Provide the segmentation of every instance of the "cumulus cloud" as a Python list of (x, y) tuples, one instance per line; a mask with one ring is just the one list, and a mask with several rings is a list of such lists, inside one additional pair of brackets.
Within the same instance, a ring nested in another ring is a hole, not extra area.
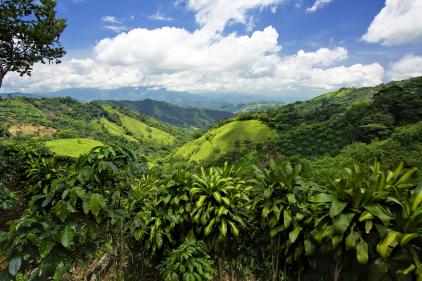
[[(196, 19), (200, 27), (194, 31), (173, 27), (164, 27), (155, 29), (137, 28), (99, 41), (93, 49), (93, 56), (85, 59), (68, 59), (63, 64), (55, 66), (37, 65), (31, 78), (21, 78), (14, 74), (6, 77), (5, 86), (9, 91), (19, 91), (32, 92), (70, 88), (97, 88), (110, 89), (122, 87), (135, 87), (164, 88), (171, 91), (248, 93), (257, 95), (264, 93), (280, 94), (286, 91), (333, 89), (344, 86), (371, 86), (383, 82), (384, 68), (377, 63), (365, 65), (360, 64), (344, 65), (349, 55), (347, 49), (340, 47), (328, 49), (322, 48), (311, 51), (300, 50), (295, 55), (283, 56), (278, 31), (270, 26), (262, 30), (256, 30), (247, 35), (222, 32), (227, 24), (234, 22), (248, 24), (252, 19), (247, 13), (252, 9), (271, 8), (285, 0), (186, 0), (187, 7), (196, 12)], [(112, 27), (120, 27), (124, 21), (114, 17), (103, 17), (103, 21)]]
[(370, 43), (380, 43), (384, 45), (397, 45), (418, 42), (422, 42), (422, 0), (386, 0), (385, 6), (369, 26), (367, 33), (361, 39)]
[(281, 56), (282, 46), (278, 44), (278, 32), (272, 27), (268, 27), (261, 31), (256, 31), (251, 34), (242, 36), (235, 34), (207, 36), (199, 30), (192, 32), (179, 28), (164, 27), (157, 29), (136, 29), (99, 41), (94, 50), (93, 59), (73, 60), (55, 67), (37, 66), (32, 78), (22, 79), (12, 75), (6, 82), (9, 89), (32, 91), (47, 89), (95, 87), (108, 89), (129, 86), (141, 86), (167, 89), (173, 91), (208, 92), (239, 92), (257, 94), (264, 92), (279, 93), (288, 90), (304, 88), (311, 89), (331, 89), (343, 86), (369, 86), (381, 83), (383, 78), (383, 68), (379, 64), (342, 66), (341, 63), (348, 59), (348, 51), (341, 47), (330, 49), (322, 48), (313, 52), (299, 51), (293, 56)]
[(422, 56), (417, 56), (413, 54), (409, 54), (404, 57), (398, 61), (392, 64), (388, 72), (389, 77), (393, 80), (401, 80), (406, 78), (413, 77), (422, 76)]
[(267, 7), (271, 8), (283, 2), (283, 0), (188, 0), (187, 4), (187, 8), (195, 12), (196, 14), (195, 18), (198, 24), (205, 30), (212, 32), (219, 32), (223, 31), (225, 26), (230, 22), (241, 23), (247, 25), (251, 22), (251, 18), (247, 12), (253, 9), (262, 9)]
[(318, 10), (331, 3), (334, 0), (315, 0), (314, 4), (306, 9), (307, 12), (310, 13), (316, 12)]

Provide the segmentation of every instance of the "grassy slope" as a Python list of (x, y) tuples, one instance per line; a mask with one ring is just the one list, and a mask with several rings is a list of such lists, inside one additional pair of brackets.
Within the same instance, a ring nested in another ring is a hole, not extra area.
[(100, 105), (104, 103), (119, 107), (129, 108), (142, 114), (153, 117), (153, 118), (173, 125), (187, 127), (193, 126), (199, 128), (206, 129), (216, 121), (218, 120), (227, 118), (233, 115), (229, 112), (215, 110), (192, 108), (186, 108), (168, 103), (147, 99), (140, 101), (99, 101)]
[(30, 103), (24, 100), (7, 98), (8, 99), (0, 99), (0, 119), (1, 125), (7, 125), (5, 124), (27, 121), (27, 123), (32, 123), (44, 125), (49, 123), (45, 115), (42, 111), (38, 109)]
[(85, 154), (95, 147), (104, 145), (100, 142), (95, 140), (82, 138), (76, 138), (74, 139), (61, 139), (49, 141), (46, 142), (46, 146), (53, 152), (60, 156), (79, 157), (80, 155)]
[(124, 128), (110, 121), (105, 118), (101, 118), (100, 120), (100, 124), (102, 124), (112, 136), (122, 137), (129, 141), (134, 142), (138, 142), (138, 140), (133, 137), (126, 134)]
[[(104, 110), (112, 114), (118, 114), (119, 118), (122, 123), (122, 127), (114, 123), (111, 123), (112, 129), (115, 134), (120, 134), (124, 132), (124, 128), (128, 130), (136, 139), (147, 140), (166, 145), (172, 144), (176, 138), (174, 136), (164, 131), (150, 126), (140, 121), (121, 113), (112, 107), (107, 105), (103, 105)], [(109, 126), (109, 132), (110, 130), (110, 123)]]
[(132, 133), (135, 137), (139, 139), (150, 140), (158, 143), (165, 144), (172, 144), (174, 141), (174, 136), (168, 133), (153, 127), (151, 127), (140, 121), (122, 114), (121, 113), (120, 118), (124, 127)]
[(188, 158), (192, 161), (214, 160), (224, 154), (232, 152), (240, 148), (236, 148), (236, 142), (237, 142), (243, 145), (245, 141), (249, 141), (254, 144), (263, 143), (277, 136), (277, 133), (260, 121), (254, 120), (247, 121), (235, 121), (212, 130), (203, 136), (182, 146), (175, 154), (177, 156), (182, 156)]

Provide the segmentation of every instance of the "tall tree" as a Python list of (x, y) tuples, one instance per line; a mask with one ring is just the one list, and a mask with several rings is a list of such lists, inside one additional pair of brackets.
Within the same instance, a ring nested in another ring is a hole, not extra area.
[(0, 90), (4, 78), (8, 72), (15, 72), (20, 74), (20, 76), (31, 75), (34, 64), (39, 62), (44, 63), (60, 63), (60, 58), (64, 56), (65, 52), (59, 41), (60, 37), (66, 26), (66, 20), (56, 18), (56, 0), (0, 0)]

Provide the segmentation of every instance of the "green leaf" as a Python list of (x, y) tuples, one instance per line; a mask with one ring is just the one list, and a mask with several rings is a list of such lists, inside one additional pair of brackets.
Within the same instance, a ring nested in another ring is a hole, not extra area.
[(293, 231), (289, 233), (289, 239), (292, 244), (296, 241), (299, 235), (303, 228), (300, 226), (296, 226)]
[(272, 237), (273, 237), (277, 235), (279, 233), (284, 229), (283, 226), (279, 226), (277, 227), (276, 227), (272, 229), (271, 228), (270, 235)]
[(215, 199), (218, 203), (221, 203), (222, 199), (222, 198), (219, 192), (217, 191), (213, 193), (213, 195)]
[(54, 246), (55, 243), (47, 241), (48, 240), (42, 240), (39, 247), (40, 256), (43, 258), (45, 258), (49, 253)]
[(262, 211), (262, 215), (260, 215), (264, 218), (266, 218), (270, 212), (270, 209), (268, 207), (264, 207)]
[(293, 193), (289, 193), (288, 195), (287, 193), (287, 197), (289, 204), (293, 204), (297, 203), (297, 201), (295, 195)]
[(339, 234), (343, 234), (348, 228), (349, 227), (352, 220), (355, 215), (354, 213), (350, 213), (348, 214), (342, 214), (336, 217), (333, 224), (335, 231), (339, 233)]
[(409, 242), (415, 238), (419, 237), (420, 235), (416, 233), (404, 233), (406, 234), (402, 234), (401, 237), (400, 241), (400, 245), (403, 246), (407, 245)]
[(316, 203), (326, 203), (331, 202), (335, 200), (335, 196), (331, 195), (332, 194), (321, 193), (311, 197), (310, 201)]
[(284, 215), (284, 226), (286, 229), (290, 227), (292, 221), (291, 210), (284, 210), (283, 217)]
[(358, 238), (358, 234), (356, 233), (352, 230), (346, 238), (345, 242), (347, 251), (348, 250), (353, 249), (357, 246), (356, 245)]
[(223, 220), (221, 221), (219, 229), (220, 229), (220, 233), (221, 233), (223, 237), (226, 237), (227, 233), (227, 225), (225, 219), (221, 219)]
[(13, 276), (15, 276), (19, 271), (21, 267), (22, 263), (22, 258), (20, 257), (14, 257), (10, 260), (9, 265), (9, 273)]
[(419, 206), (422, 202), (422, 191), (421, 189), (415, 197), (413, 201), (412, 207), (412, 211), (415, 211)]
[(417, 168), (413, 168), (408, 171), (401, 177), (400, 178), (395, 184), (396, 186), (399, 185), (409, 179), (417, 170)]
[(345, 208), (347, 205), (347, 203), (345, 202), (343, 202), (336, 200), (332, 202), (330, 210), (330, 217), (333, 218), (340, 214)]
[(367, 220), (365, 223), (365, 228), (366, 234), (369, 234), (372, 229), (373, 225), (373, 224), (372, 220)]
[(392, 218), (392, 214), (386, 209), (380, 205), (378, 204), (376, 205), (370, 206), (366, 206), (365, 209), (371, 213), (373, 215), (378, 218), (383, 222), (384, 226), (388, 226), (389, 223)]
[(211, 221), (205, 229), (204, 232), (205, 236), (208, 236), (210, 234), (215, 223), (215, 218), (211, 220)]
[(399, 270), (395, 273), (402, 275), (407, 275), (415, 271), (416, 269), (416, 265), (412, 264), (410, 266), (405, 269)]
[(239, 234), (239, 230), (235, 224), (234, 222), (230, 221), (228, 221), (229, 227), (230, 225), (231, 230), (235, 237), (237, 237)]
[(61, 232), (60, 237), (60, 241), (62, 245), (66, 248), (70, 248), (73, 244), (74, 233), (73, 232), (72, 228), (68, 225), (66, 225), (64, 229)]
[(311, 241), (307, 239), (307, 240), (304, 241), (304, 245), (305, 251), (307, 256), (312, 256), (315, 251), (315, 246)]
[(368, 249), (368, 245), (365, 241), (361, 240), (356, 246), (357, 261), (362, 264), (367, 264), (369, 259)]
[(361, 222), (368, 220), (370, 220), (374, 218), (374, 217), (370, 212), (366, 211), (359, 217), (358, 221)]
[(206, 195), (201, 195), (197, 202), (196, 201), (196, 206), (197, 208), (201, 208), (206, 198)]
[(384, 240), (377, 244), (377, 251), (378, 253), (381, 257), (386, 258), (390, 256), (394, 248), (399, 244), (400, 234), (399, 232), (395, 231), (391, 231)]
[(89, 206), (89, 208), (93, 215), (96, 217), (98, 216), (100, 209), (104, 208), (106, 205), (106, 201), (104, 197), (100, 194), (93, 193), (90, 199)]

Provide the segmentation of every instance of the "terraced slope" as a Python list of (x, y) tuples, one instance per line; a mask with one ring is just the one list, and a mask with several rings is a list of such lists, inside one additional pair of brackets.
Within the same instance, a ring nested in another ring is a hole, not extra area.
[(175, 155), (187, 158), (191, 161), (196, 161), (200, 162), (206, 160), (214, 160), (226, 154), (237, 151), (246, 149), (251, 146), (255, 146), (266, 142), (277, 137), (277, 133), (262, 122), (257, 120), (250, 120), (248, 121), (236, 121), (232, 122), (210, 131), (206, 134), (199, 138), (186, 144), (177, 150)]
[(110, 121), (105, 118), (101, 118), (100, 120), (100, 124), (104, 126), (111, 135), (119, 137), (122, 137), (129, 141), (134, 142), (138, 142), (138, 140), (131, 136), (126, 134), (125, 129), (122, 127)]
[(78, 157), (83, 154), (85, 154), (92, 150), (95, 147), (104, 145), (102, 143), (93, 139), (79, 138), (75, 138), (71, 139), (61, 139), (49, 141), (46, 142), (46, 145), (51, 151), (60, 156), (74, 157), (74, 158)]
[(126, 115), (107, 105), (103, 105), (104, 110), (118, 117), (121, 122), (121, 126), (117, 124), (110, 122), (106, 122), (102, 121), (111, 134), (129, 137), (125, 132), (126, 130), (133, 136), (131, 140), (136, 139), (154, 142), (160, 144), (169, 145), (173, 143), (175, 139), (173, 135), (157, 128), (150, 126), (145, 123), (141, 121)]

